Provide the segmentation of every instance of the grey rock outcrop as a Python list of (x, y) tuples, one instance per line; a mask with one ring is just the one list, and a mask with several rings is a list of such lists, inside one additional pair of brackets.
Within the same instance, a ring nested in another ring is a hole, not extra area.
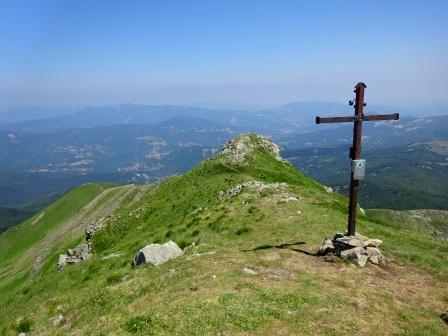
[(260, 192), (264, 190), (270, 190), (279, 191), (288, 188), (288, 184), (283, 182), (266, 183), (259, 181), (254, 180), (246, 182), (236, 185), (226, 191), (219, 191), (219, 195), (224, 198), (232, 198), (236, 196), (241, 193), (244, 189), (253, 190)]
[(290, 164), (289, 162), (281, 158), (280, 153), (280, 148), (268, 138), (262, 135), (248, 134), (242, 134), (227, 142), (224, 146), (222, 152), (222, 156), (225, 164), (240, 166), (244, 166), (248, 164), (247, 158), (256, 151), (254, 150), (261, 149), (272, 155), (276, 160)]
[(94, 221), (90, 223), (87, 227), (85, 231), (86, 242), (79, 245), (73, 249), (69, 249), (66, 254), (60, 254), (57, 264), (57, 269), (60, 270), (65, 266), (69, 264), (75, 264), (79, 262), (87, 260), (91, 257), (92, 253), (91, 248), (91, 240), (95, 233), (103, 227), (108, 219), (113, 218), (113, 215), (109, 215), (108, 217), (101, 217)]
[(100, 218), (90, 223), (87, 227), (85, 231), (87, 241), (90, 241), (95, 233), (103, 227), (105, 223), (107, 218), (103, 217), (100, 217)]
[(74, 249), (69, 249), (66, 254), (61, 254), (59, 257), (57, 264), (57, 269), (61, 269), (68, 264), (74, 264), (83, 261), (87, 260), (91, 257), (91, 253), (90, 244), (88, 243), (83, 243), (79, 245)]
[(342, 233), (338, 233), (331, 239), (326, 238), (319, 250), (318, 255), (336, 255), (343, 259), (349, 260), (357, 266), (364, 267), (368, 261), (376, 265), (383, 264), (386, 260), (378, 247), (382, 244), (382, 241), (378, 239), (371, 239), (356, 233), (353, 237)]
[(160, 265), (171, 259), (173, 259), (183, 255), (183, 251), (179, 248), (175, 242), (171, 241), (163, 244), (150, 244), (146, 246), (139, 251), (137, 255), (134, 259), (131, 264), (132, 268), (142, 264), (148, 263), (152, 264), (156, 266)]

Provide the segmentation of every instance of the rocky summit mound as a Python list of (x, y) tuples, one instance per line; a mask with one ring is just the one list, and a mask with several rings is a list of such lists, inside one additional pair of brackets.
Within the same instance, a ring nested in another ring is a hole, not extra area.
[(263, 150), (279, 161), (287, 163), (280, 155), (280, 148), (268, 138), (264, 136), (255, 134), (251, 134), (242, 134), (228, 141), (223, 147), (222, 154), (225, 164), (240, 166), (248, 166), (248, 160), (253, 153), (258, 150)]

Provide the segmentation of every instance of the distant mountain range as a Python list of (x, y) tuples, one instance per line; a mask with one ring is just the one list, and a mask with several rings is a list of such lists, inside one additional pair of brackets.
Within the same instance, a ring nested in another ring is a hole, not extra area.
[(70, 172), (79, 173), (133, 171), (148, 171), (159, 170), (162, 164), (178, 165), (181, 160), (178, 155), (183, 156), (198, 152), (200, 160), (209, 157), (208, 151), (215, 151), (227, 140), (235, 134), (243, 132), (244, 128), (222, 124), (203, 119), (181, 116), (177, 116), (168, 120), (154, 124), (138, 124), (106, 126), (78, 129), (67, 129), (62, 131), (47, 133), (18, 133), (4, 132), (0, 133), (0, 170), (52, 173)]
[(77, 107), (67, 107), (65, 106), (59, 107), (29, 106), (31, 107), (13, 108), (9, 109), (0, 111), (0, 124), (7, 123), (16, 123), (39, 119), (55, 117), (64, 115), (76, 112), (81, 108)]
[[(129, 104), (97, 108), (90, 108), (54, 117), (0, 125), (0, 206), (16, 207), (22, 206), (36, 198), (77, 186), (82, 183), (96, 181), (108, 181), (118, 183), (136, 182), (145, 183), (170, 175), (183, 173), (216, 153), (227, 140), (239, 133), (254, 132), (270, 136), (284, 147), (286, 155), (294, 158), (300, 153), (300, 161), (293, 160), (297, 166), (319, 181), (343, 188), (346, 179), (341, 180), (333, 179), (336, 170), (341, 170), (345, 179), (348, 162), (347, 152), (351, 142), (352, 128), (351, 124), (315, 125), (315, 115), (337, 115), (353, 113), (351, 108), (342, 104), (315, 102), (300, 102), (286, 105), (272, 111), (230, 111), (180, 106), (154, 106)], [(388, 160), (398, 175), (407, 169), (396, 165), (404, 159), (407, 144), (448, 139), (448, 115), (438, 117), (420, 118), (405, 117), (396, 122), (365, 122), (363, 144), (366, 155), (370, 153), (375, 159), (369, 159), (369, 169), (374, 167), (373, 161), (382, 157), (384, 148), (394, 148), (396, 155)], [(440, 175), (424, 170), (419, 172), (421, 177), (419, 189), (424, 177), (429, 180)], [(434, 207), (442, 207), (437, 199), (427, 198)], [(325, 162), (335, 159), (341, 166), (334, 165), (326, 166)], [(367, 202), (368, 206), (386, 206), (375, 201)], [(401, 184), (401, 179), (390, 181), (398, 189)], [(414, 202), (404, 201), (400, 206), (405, 208)], [(417, 164), (419, 157), (413, 157), (413, 161), (405, 164)], [(370, 107), (371, 113), (392, 111), (380, 111)], [(376, 195), (380, 195), (386, 186), (382, 186)], [(375, 196), (380, 202), (386, 198)], [(447, 167), (440, 167), (443, 173)]]
[(286, 105), (274, 110), (247, 111), (231, 110), (223, 110), (188, 106), (166, 105), (148, 105), (126, 104), (114, 106), (98, 107), (92, 107), (80, 110), (76, 112), (62, 115), (12, 123), (0, 123), (0, 131), (5, 131), (21, 133), (46, 133), (75, 128), (90, 128), (104, 126), (138, 124), (159, 123), (178, 116), (204, 119), (233, 126), (250, 126), (252, 130), (264, 131), (269, 130), (276, 133), (288, 133), (292, 131), (299, 131), (308, 129), (314, 122), (315, 115), (320, 112), (337, 113), (349, 113), (350, 109), (343, 104), (319, 102), (299, 102)]

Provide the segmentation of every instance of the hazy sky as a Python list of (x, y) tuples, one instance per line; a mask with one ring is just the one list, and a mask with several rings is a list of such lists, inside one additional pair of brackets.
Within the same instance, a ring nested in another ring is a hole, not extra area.
[(352, 87), (359, 81), (365, 81), (368, 87), (367, 102), (402, 105), (444, 103), (448, 102), (448, 1), (366, 1), (301, 1), (263, 0), (153, 1), (44, 1), (0, 0), (0, 108), (37, 104), (52, 105), (123, 103), (211, 103), (280, 104), (295, 100), (345, 101), (352, 96)]

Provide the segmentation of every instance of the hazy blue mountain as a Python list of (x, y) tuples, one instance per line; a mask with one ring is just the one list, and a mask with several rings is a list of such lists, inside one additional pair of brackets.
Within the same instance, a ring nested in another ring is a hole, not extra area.
[[(448, 138), (448, 115), (434, 117), (418, 118), (404, 117), (397, 121), (389, 121), (369, 122), (363, 123), (363, 146), (370, 147), (393, 147), (419, 141), (427, 141)], [(297, 132), (282, 137), (278, 140), (283, 146), (291, 148), (314, 147), (324, 145), (351, 144), (353, 135), (353, 125), (350, 123), (341, 123), (331, 127), (326, 127), (326, 125), (316, 125), (311, 132)]]
[(79, 111), (65, 115), (21, 122), (9, 123), (0, 123), (0, 131), (6, 131), (20, 133), (44, 133), (55, 132), (70, 128), (87, 128), (116, 125), (158, 123), (177, 116), (181, 116), (205, 119), (234, 126), (249, 127), (254, 131), (280, 135), (298, 131), (308, 130), (314, 126), (315, 115), (325, 113), (346, 113), (353, 112), (344, 104), (321, 102), (295, 102), (276, 109), (251, 111), (244, 110), (216, 109), (189, 106), (167, 105), (148, 105), (126, 104), (111, 106), (85, 108)]
[(41, 119), (17, 123), (0, 124), (0, 131), (7, 131), (21, 133), (49, 133), (71, 128), (89, 128), (103, 126), (137, 124), (158, 123), (176, 116), (182, 116), (206, 119), (217, 122), (229, 124), (235, 126), (241, 126), (250, 125), (257, 130), (270, 129), (280, 129), (289, 126), (286, 121), (277, 120), (271, 117), (269, 112), (252, 112), (242, 111), (220, 110), (186, 106), (164, 105), (159, 106), (128, 104), (115, 106), (97, 107), (87, 108), (67, 115)]
[(107, 126), (82, 129), (69, 129), (62, 131), (45, 134), (23, 133), (12, 133), (6, 132), (0, 133), (0, 170), (7, 170), (29, 172), (61, 173), (65, 172), (87, 173), (95, 171), (108, 172), (141, 170), (150, 171), (155, 169), (159, 170), (163, 162), (180, 152), (200, 146), (213, 147), (219, 147), (232, 136), (245, 130), (244, 129), (202, 119), (178, 116), (157, 124), (138, 124)]
[(13, 108), (0, 111), (0, 124), (7, 123), (18, 123), (38, 119), (47, 118), (51, 118), (64, 115), (75, 112), (79, 108), (73, 107), (55, 107), (33, 106), (29, 106), (31, 107)]

